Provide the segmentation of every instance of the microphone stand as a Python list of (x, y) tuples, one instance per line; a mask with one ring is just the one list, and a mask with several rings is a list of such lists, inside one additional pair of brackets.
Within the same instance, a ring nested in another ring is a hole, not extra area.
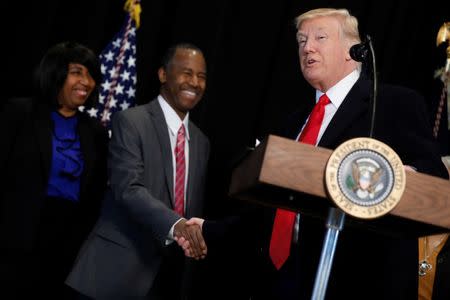
[(372, 105), (371, 118), (371, 123), (369, 137), (372, 138), (373, 136), (374, 127), (376, 111), (376, 104), (378, 85), (377, 74), (376, 65), (375, 52), (373, 46), (372, 40), (370, 36), (366, 34), (366, 38), (370, 49), (372, 60), (372, 75), (373, 79), (372, 84), (372, 92), (371, 96), (370, 101)]
[[(326, 223), (326, 232), (322, 248), (320, 260), (315, 279), (311, 300), (323, 300), (325, 296), (335, 252), (340, 231), (342, 231), (345, 220), (345, 214), (341, 209), (334, 207), (329, 207)], [(370, 101), (372, 109), (371, 114), (371, 120), (369, 137), (372, 138), (373, 134), (375, 116), (377, 92), (378, 86), (376, 69), (375, 54), (371, 38), (368, 34), (366, 37), (367, 41), (366, 42), (369, 46), (372, 59), (372, 74), (373, 78), (372, 85), (372, 91)], [(366, 52), (361, 51), (362, 56), (354, 59), (362, 62), (366, 57)]]

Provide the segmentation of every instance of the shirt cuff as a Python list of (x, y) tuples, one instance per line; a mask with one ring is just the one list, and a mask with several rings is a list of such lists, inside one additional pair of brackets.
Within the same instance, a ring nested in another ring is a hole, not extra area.
[(174, 236), (173, 234), (175, 225), (184, 218), (181, 218), (175, 222), (172, 226), (167, 236), (167, 238), (165, 242), (165, 245), (169, 245), (170, 244), (174, 241)]

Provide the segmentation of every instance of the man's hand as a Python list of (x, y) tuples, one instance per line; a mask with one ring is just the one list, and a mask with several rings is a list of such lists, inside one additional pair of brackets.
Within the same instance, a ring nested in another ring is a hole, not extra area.
[(404, 170), (407, 171), (417, 172), (417, 169), (409, 165), (404, 165)]
[(192, 219), (188, 221), (184, 219), (180, 220), (174, 227), (174, 237), (178, 244), (182, 247), (184, 251), (186, 256), (191, 257), (195, 259), (202, 259), (206, 257), (207, 251), (207, 247), (201, 232), (201, 225), (203, 224), (203, 220), (195, 217), (195, 221), (191, 221)]
[(199, 225), (201, 230), (202, 230), (203, 222), (204, 224), (204, 219), (195, 217), (193, 217), (187, 221), (186, 224), (187, 225), (195, 225), (195, 224)]

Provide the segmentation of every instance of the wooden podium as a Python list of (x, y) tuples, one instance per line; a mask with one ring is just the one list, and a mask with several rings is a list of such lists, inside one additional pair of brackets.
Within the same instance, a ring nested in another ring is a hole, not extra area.
[(343, 211), (337, 208), (333, 201), (328, 198), (325, 182), (325, 172), (328, 160), (334, 151), (271, 135), (251, 153), (245, 157), (233, 171), (229, 193), (231, 197), (254, 202), (268, 206), (279, 207), (300, 211), (304, 214), (326, 219), (324, 223), (327, 229), (324, 240), (321, 256), (316, 275), (311, 299), (318, 300), (324, 299), (329, 278), (339, 233), (342, 229), (345, 221), (345, 226), (359, 226), (366, 230), (372, 230), (391, 235), (416, 237), (450, 231), (450, 181), (416, 172), (406, 172), (406, 184), (405, 189), (397, 205), (385, 215), (374, 219), (360, 219), (346, 215)]
[[(335, 204), (328, 199), (324, 180), (325, 168), (332, 150), (296, 142), (292, 140), (276, 136), (270, 135), (233, 170), (229, 193), (234, 198), (256, 202), (260, 204), (297, 210), (319, 217), (325, 218), (329, 207)], [(400, 202), (391, 212), (382, 217), (371, 220), (354, 218), (349, 216), (346, 221), (347, 226), (363, 226), (370, 230), (380, 231), (392, 234), (420, 236), (450, 231), (450, 181), (417, 172), (406, 172), (406, 187)], [(305, 197), (306, 193), (311, 197)]]

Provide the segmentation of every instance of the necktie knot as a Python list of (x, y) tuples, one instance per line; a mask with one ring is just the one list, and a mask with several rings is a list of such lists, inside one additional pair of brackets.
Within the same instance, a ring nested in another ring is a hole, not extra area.
[(314, 145), (316, 144), (321, 125), (325, 114), (325, 106), (330, 103), (330, 100), (326, 94), (323, 94), (319, 99), (318, 103), (314, 107), (309, 117), (308, 121), (303, 130), (300, 136), (299, 141), (305, 143)]
[(179, 129), (178, 131), (177, 138), (185, 137), (185, 129), (184, 124), (182, 124)]
[(325, 106), (331, 102), (327, 95), (325, 94), (323, 94), (319, 99), (318, 103), (316, 104), (318, 105)]

